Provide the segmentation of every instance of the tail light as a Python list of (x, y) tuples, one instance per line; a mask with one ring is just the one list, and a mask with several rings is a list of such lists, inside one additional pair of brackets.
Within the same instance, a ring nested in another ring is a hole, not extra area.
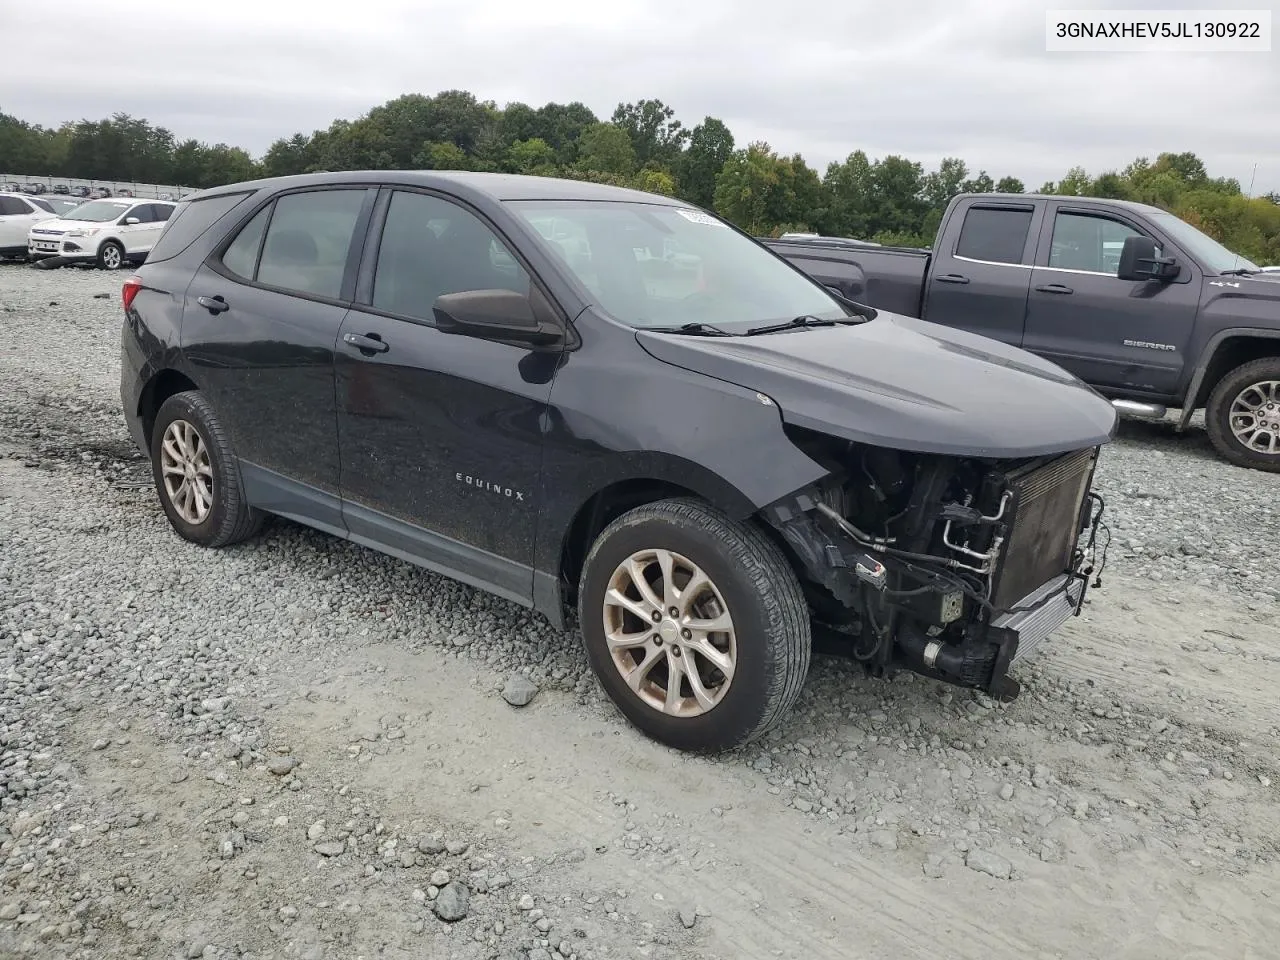
[(123, 307), (126, 313), (130, 310), (132, 304), (138, 292), (142, 289), (143, 284), (140, 276), (134, 275), (127, 279), (122, 286), (122, 301)]

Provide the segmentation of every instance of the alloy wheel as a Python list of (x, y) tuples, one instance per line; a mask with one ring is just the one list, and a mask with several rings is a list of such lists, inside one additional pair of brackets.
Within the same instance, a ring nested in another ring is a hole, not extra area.
[(605, 637), (611, 660), (629, 689), (651, 708), (673, 717), (688, 718), (703, 715), (717, 706), (727, 693), (735, 672), (738, 645), (733, 621), (723, 596), (709, 576), (694, 562), (670, 550), (648, 549), (634, 553), (615, 568), (605, 594), (603, 612)]
[(181, 518), (189, 524), (200, 525), (208, 516), (213, 504), (213, 485), (212, 467), (207, 446), (196, 429), (187, 421), (178, 418), (168, 425), (163, 438), (161, 450), (161, 470), (166, 495)]

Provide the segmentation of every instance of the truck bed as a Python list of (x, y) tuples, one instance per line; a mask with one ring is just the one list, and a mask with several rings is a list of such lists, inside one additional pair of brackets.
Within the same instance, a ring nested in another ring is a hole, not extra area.
[(920, 317), (924, 283), (930, 258), (930, 251), (917, 248), (870, 246), (829, 238), (760, 238), (761, 242), (811, 276), (836, 289), (845, 297), (889, 311), (916, 318)]

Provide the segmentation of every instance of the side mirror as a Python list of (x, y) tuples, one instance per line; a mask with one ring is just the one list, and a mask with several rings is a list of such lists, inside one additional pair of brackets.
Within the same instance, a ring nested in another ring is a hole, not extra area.
[(1176, 279), (1180, 272), (1180, 267), (1175, 258), (1156, 256), (1156, 243), (1150, 238), (1145, 236), (1131, 235), (1124, 240), (1120, 257), (1117, 275), (1119, 279), (1135, 281), (1159, 280), (1164, 281)]
[(563, 336), (557, 325), (539, 320), (529, 297), (503, 288), (456, 292), (438, 297), (432, 306), (436, 323), (441, 332), (495, 340), (513, 340), (535, 345), (546, 345), (558, 342)]
[(134, 216), (130, 216), (125, 219), (124, 224), (127, 225), (135, 225), (141, 222), (139, 218)]

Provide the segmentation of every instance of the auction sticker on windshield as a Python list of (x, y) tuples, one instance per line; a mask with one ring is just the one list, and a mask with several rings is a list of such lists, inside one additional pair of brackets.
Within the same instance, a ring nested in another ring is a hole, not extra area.
[(726, 225), (719, 220), (701, 211), (688, 209), (679, 209), (675, 211), (688, 220), (695, 223), (724, 227)]

